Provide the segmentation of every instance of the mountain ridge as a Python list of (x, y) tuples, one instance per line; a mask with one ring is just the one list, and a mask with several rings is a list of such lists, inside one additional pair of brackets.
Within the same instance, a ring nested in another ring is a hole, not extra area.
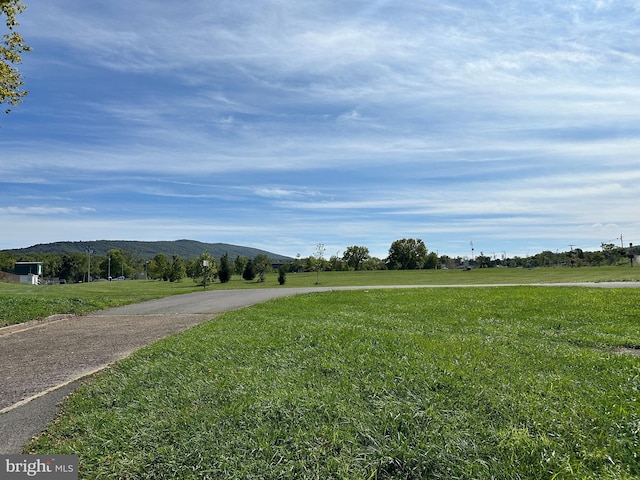
[(115, 240), (77, 241), (66, 241), (38, 244), (23, 248), (2, 250), (17, 255), (56, 253), (60, 254), (85, 253), (91, 248), (93, 254), (106, 257), (108, 250), (115, 249), (130, 253), (136, 257), (147, 260), (158, 254), (163, 254), (168, 256), (177, 255), (185, 259), (195, 258), (205, 251), (209, 252), (214, 258), (221, 258), (226, 252), (232, 260), (238, 255), (253, 258), (259, 254), (264, 254), (273, 260), (293, 260), (293, 258), (256, 248), (224, 243), (207, 243), (194, 240), (181, 239), (172, 241), (149, 241)]

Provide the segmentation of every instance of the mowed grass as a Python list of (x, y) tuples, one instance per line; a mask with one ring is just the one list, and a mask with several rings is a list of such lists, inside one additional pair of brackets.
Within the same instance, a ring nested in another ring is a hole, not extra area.
[[(627, 266), (584, 267), (580, 268), (556, 267), (535, 268), (531, 269), (509, 268), (473, 269), (469, 271), (457, 269), (442, 270), (396, 271), (358, 271), (336, 272), (308, 272), (287, 274), (287, 286), (307, 286), (317, 283), (324, 286), (412, 285), (470, 285), (493, 284), (526, 284), (580, 282), (636, 282), (640, 281), (640, 268), (635, 263), (633, 268)], [(275, 276), (270, 286), (276, 285)]]
[(157, 281), (125, 281), (101, 282), (61, 285), (43, 285), (37, 286), (8, 283), (0, 283), (0, 327), (43, 318), (57, 314), (84, 314), (92, 311), (159, 298), (202, 290), (202, 286), (198, 287), (192, 280), (187, 279), (176, 283)]
[(224, 314), (214, 320), (143, 349), (89, 381), (64, 403), (62, 415), (26, 450), (30, 452), (79, 454), (82, 478), (279, 479), (364, 479), (473, 478), (544, 479), (557, 478), (628, 479), (640, 477), (640, 358), (631, 354), (640, 342), (640, 291), (557, 287), (460, 288), (341, 291), (289, 297)]
[[(245, 281), (236, 275), (226, 284), (215, 283), (207, 286), (208, 290), (219, 289), (276, 288), (323, 286), (430, 285), (538, 283), (628, 281), (640, 281), (640, 268), (618, 266), (614, 267), (516, 269), (497, 268), (467, 271), (457, 270), (319, 272), (288, 273), (285, 286), (278, 286), (277, 273), (267, 274), (267, 282)], [(101, 282), (50, 286), (36, 286), (0, 283), (0, 327), (46, 317), (55, 314), (78, 314), (166, 296), (204, 290), (189, 278), (180, 282), (142, 281)]]

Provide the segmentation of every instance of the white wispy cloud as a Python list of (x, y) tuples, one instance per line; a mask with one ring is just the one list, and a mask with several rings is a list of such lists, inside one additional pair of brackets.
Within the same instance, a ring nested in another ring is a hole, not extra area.
[(7, 206), (5, 207), (0, 207), (0, 216), (57, 216), (62, 215), (66, 216), (83, 214), (95, 212), (95, 209), (90, 207), (84, 207), (68, 208), (60, 207), (38, 206), (29, 206), (25, 207), (21, 206)]
[[(77, 236), (164, 239), (177, 235), (250, 244), (268, 243), (281, 254), (304, 250), (319, 241), (336, 250), (359, 241), (381, 254), (396, 236), (423, 235), (442, 250), (466, 249), (462, 236), (522, 251), (564, 238), (598, 245), (598, 238), (640, 233), (635, 214), (640, 115), (639, 58), (640, 10), (636, 1), (528, 2), (401, 2), (393, 0), (304, 3), (291, 0), (185, 1), (36, 2), (22, 15), (21, 32), (35, 48), (23, 63), (30, 95), (0, 131), (3, 148), (0, 211), (1, 226), (18, 216), (56, 217), (42, 230), (59, 239), (73, 230)], [(75, 205), (85, 205), (92, 214), (74, 218), (83, 210)], [(2, 239), (12, 247), (22, 236)]]

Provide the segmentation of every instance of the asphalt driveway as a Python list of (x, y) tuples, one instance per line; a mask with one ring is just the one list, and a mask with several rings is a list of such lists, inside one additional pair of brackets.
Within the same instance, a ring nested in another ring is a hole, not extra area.
[(44, 429), (57, 413), (59, 402), (76, 388), (80, 378), (99, 371), (146, 345), (214, 318), (217, 314), (284, 296), (328, 290), (324, 288), (273, 289), (205, 291), (170, 297), (96, 312), (82, 316), (63, 315), (0, 329), (0, 347), (2, 368), (0, 374), (0, 454), (20, 453), (22, 446)]

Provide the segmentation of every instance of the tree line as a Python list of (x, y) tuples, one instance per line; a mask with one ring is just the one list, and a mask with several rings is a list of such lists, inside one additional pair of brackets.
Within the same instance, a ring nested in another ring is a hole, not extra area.
[(253, 259), (239, 254), (232, 260), (227, 253), (217, 259), (206, 251), (196, 258), (184, 259), (177, 255), (156, 254), (151, 260), (142, 259), (129, 252), (113, 248), (104, 256), (87, 253), (56, 253), (14, 254), (8, 251), (0, 251), (0, 271), (12, 272), (16, 261), (43, 261), (44, 277), (64, 279), (69, 282), (84, 282), (99, 279), (144, 278), (175, 282), (187, 278), (199, 283), (228, 282), (234, 274), (246, 280), (264, 281), (266, 274), (276, 269), (280, 272), (279, 283), (284, 283), (288, 272), (382, 270), (389, 269), (398, 270), (452, 268), (541, 267), (562, 266), (571, 267), (627, 264), (633, 256), (640, 255), (640, 247), (625, 248), (603, 243), (599, 251), (584, 251), (578, 248), (563, 252), (544, 251), (532, 256), (524, 257), (480, 253), (473, 257), (452, 257), (429, 252), (423, 240), (418, 238), (403, 238), (392, 243), (386, 258), (382, 259), (371, 256), (367, 247), (354, 245), (346, 248), (342, 255), (336, 254), (327, 259), (324, 255), (324, 248), (305, 258), (298, 257), (287, 262), (274, 263), (266, 254), (258, 254)]
[(214, 258), (206, 251), (196, 258), (184, 259), (177, 255), (168, 256), (161, 253), (148, 260), (137, 258), (131, 253), (116, 249), (110, 249), (105, 256), (95, 255), (90, 251), (83, 253), (41, 253), (16, 255), (6, 251), (0, 251), (0, 271), (13, 272), (15, 262), (30, 261), (43, 263), (44, 277), (49, 278), (56, 278), (75, 283), (99, 280), (115, 280), (137, 278), (144, 278), (174, 282), (189, 278), (197, 282), (210, 284), (217, 280), (222, 283), (228, 282), (233, 274), (241, 275), (243, 279), (264, 281), (266, 274), (272, 270), (273, 266), (272, 260), (265, 254), (258, 254), (254, 258), (238, 255), (232, 261), (226, 253), (220, 258)]
[(628, 264), (631, 258), (640, 255), (640, 246), (619, 247), (609, 243), (603, 243), (599, 251), (587, 251), (577, 248), (562, 252), (545, 251), (531, 256), (518, 256), (508, 257), (504, 252), (487, 254), (482, 251), (477, 255), (452, 257), (429, 251), (422, 239), (405, 238), (392, 242), (385, 260), (370, 256), (368, 248), (361, 246), (349, 246), (341, 256), (335, 255), (327, 259), (312, 256), (306, 259), (296, 259), (293, 269), (314, 270), (318, 269), (339, 271), (344, 270), (378, 270), (389, 269), (396, 270), (419, 269), (489, 268), (525, 268), (561, 266), (570, 267)]

